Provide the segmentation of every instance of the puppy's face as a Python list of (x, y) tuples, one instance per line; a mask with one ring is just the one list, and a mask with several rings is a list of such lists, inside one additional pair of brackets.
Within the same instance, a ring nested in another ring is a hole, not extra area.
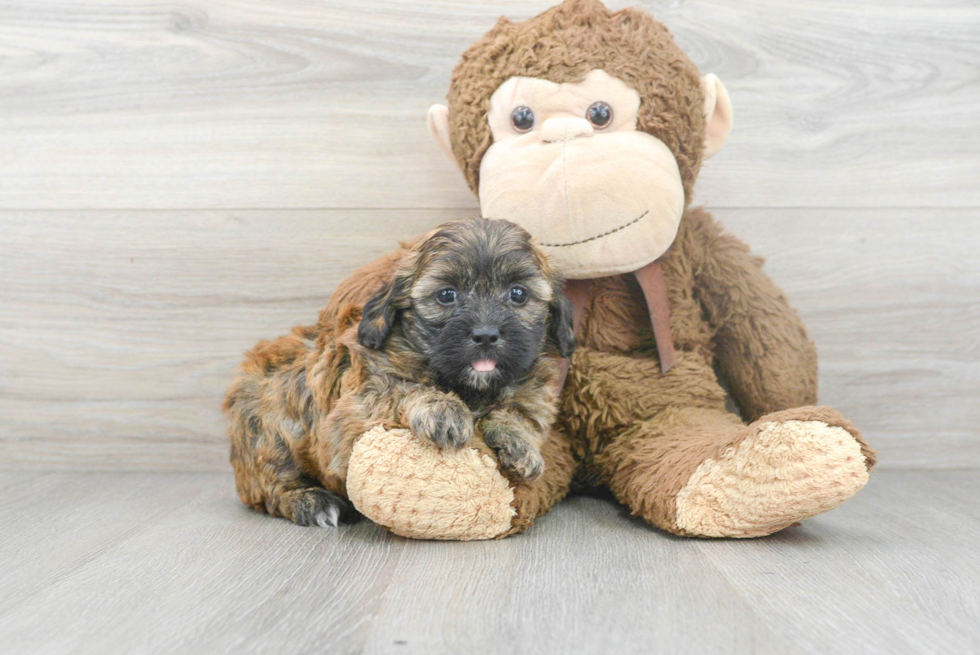
[(467, 397), (494, 393), (526, 376), (549, 338), (562, 356), (569, 356), (574, 347), (570, 304), (560, 292), (560, 283), (541, 252), (532, 243), (527, 232), (506, 220), (468, 219), (444, 224), (418, 244), (400, 267), (391, 284), (366, 304), (358, 336), (363, 345), (381, 349), (396, 324), (410, 346), (427, 357), (430, 369), (441, 384)]

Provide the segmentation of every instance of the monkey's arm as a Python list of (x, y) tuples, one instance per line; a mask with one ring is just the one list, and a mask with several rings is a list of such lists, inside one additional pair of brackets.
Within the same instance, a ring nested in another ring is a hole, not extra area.
[(702, 249), (697, 262), (696, 284), (700, 300), (710, 323), (715, 330), (716, 357), (722, 375), (744, 418), (750, 421), (770, 412), (817, 403), (817, 363), (815, 346), (808, 336), (802, 320), (790, 306), (785, 295), (762, 269), (763, 259), (752, 255), (745, 244), (725, 231), (703, 210), (694, 210), (688, 213), (704, 215), (696, 222), (696, 249)]

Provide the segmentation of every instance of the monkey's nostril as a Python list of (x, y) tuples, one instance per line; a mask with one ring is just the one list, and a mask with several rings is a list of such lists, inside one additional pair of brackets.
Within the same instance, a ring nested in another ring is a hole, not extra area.
[(482, 325), (474, 328), (471, 333), (471, 338), (473, 342), (479, 345), (493, 345), (498, 341), (500, 336), (498, 327), (490, 325)]

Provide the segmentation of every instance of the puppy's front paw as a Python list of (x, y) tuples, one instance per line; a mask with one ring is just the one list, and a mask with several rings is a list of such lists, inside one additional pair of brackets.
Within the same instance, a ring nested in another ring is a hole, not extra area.
[(429, 440), (439, 447), (457, 449), (469, 442), (473, 433), (473, 418), (468, 406), (455, 396), (444, 395), (427, 402), (418, 404), (409, 414), (409, 427), (415, 435)]
[(533, 436), (512, 425), (489, 423), (484, 426), (484, 439), (488, 446), (494, 450), (502, 467), (527, 481), (537, 479), (544, 471), (544, 461)]

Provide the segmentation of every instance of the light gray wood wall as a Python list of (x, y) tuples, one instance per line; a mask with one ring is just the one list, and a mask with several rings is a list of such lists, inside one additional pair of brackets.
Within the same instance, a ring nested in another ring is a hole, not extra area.
[[(428, 105), (442, 100), (457, 55), (503, 14), (521, 20), (552, 3), (523, 0), (505, 2), (345, 0), (125, 1), (0, 1), (0, 467), (223, 469), (227, 458), (218, 401), (243, 350), (314, 317), (335, 284), (358, 265), (392, 248), (396, 241), (451, 218), (476, 213), (476, 203), (459, 174), (428, 140), (424, 118)], [(822, 400), (843, 409), (881, 450), (885, 468), (980, 466), (980, 44), (980, 6), (969, 0), (768, 2), (639, 2), (665, 22), (701, 69), (725, 80), (735, 106), (736, 126), (729, 144), (703, 171), (695, 198), (769, 259), (769, 270), (799, 307), (820, 349)]]

